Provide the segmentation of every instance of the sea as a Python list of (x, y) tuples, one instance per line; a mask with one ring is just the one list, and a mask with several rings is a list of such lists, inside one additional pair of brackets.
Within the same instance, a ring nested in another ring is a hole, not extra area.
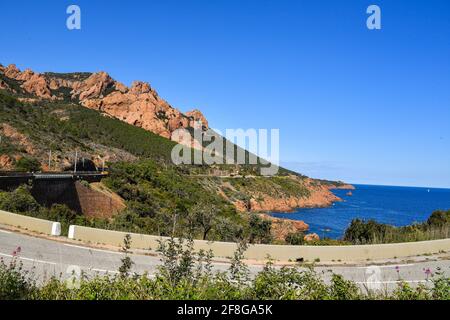
[(352, 219), (358, 218), (367, 220), (373, 219), (381, 223), (385, 223), (397, 226), (401, 226), (408, 225), (413, 223), (426, 221), (433, 211), (438, 210), (450, 210), (450, 189), (411, 187), (383, 186), (366, 185), (354, 185), (357, 190), (351, 190), (352, 195), (349, 195), (349, 190), (336, 189), (331, 191), (343, 200), (342, 202), (336, 202), (332, 206), (325, 208), (297, 209), (296, 211), (288, 213), (271, 213), (275, 217), (296, 220), (302, 220), (310, 226), (309, 232), (317, 233), (321, 238), (328, 237), (326, 238), (338, 239), (342, 238), (346, 229), (349, 225)]

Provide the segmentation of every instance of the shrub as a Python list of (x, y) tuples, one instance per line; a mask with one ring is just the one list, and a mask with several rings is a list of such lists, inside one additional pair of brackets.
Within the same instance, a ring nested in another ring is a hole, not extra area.
[(15, 165), (15, 169), (18, 171), (27, 172), (37, 172), (41, 170), (41, 165), (39, 161), (37, 159), (33, 158), (22, 157), (17, 161)]
[(443, 227), (450, 224), (450, 210), (446, 211), (447, 212), (439, 210), (434, 212), (433, 212), (429, 218), (427, 220), (427, 224), (430, 226), (439, 227)]
[(11, 212), (27, 214), (28, 215), (36, 215), (40, 207), (36, 200), (33, 197), (30, 192), (30, 187), (26, 185), (22, 185), (16, 189), (12, 192), (0, 192), (0, 209)]
[[(24, 271), (21, 263), (17, 261), (15, 255), (9, 264), (5, 263), (3, 259), (0, 259), (0, 300), (17, 300), (28, 299), (36, 289), (35, 283), (28, 273)], [(20, 248), (17, 248), (15, 254), (17, 254), (20, 252)]]
[(269, 220), (260, 218), (257, 214), (252, 214), (250, 218), (249, 225), (249, 239), (250, 243), (269, 243), (272, 241), (271, 228), (271, 221)]
[(305, 236), (303, 232), (298, 232), (294, 233), (288, 233), (285, 238), (286, 243), (290, 245), (302, 245), (305, 243), (304, 236)]
[(373, 220), (366, 221), (358, 219), (354, 219), (346, 230), (344, 236), (344, 240), (355, 244), (374, 243), (389, 243), (402, 242), (421, 241), (447, 238), (450, 234), (450, 211), (434, 211), (426, 222), (413, 224), (408, 226), (396, 227), (390, 225), (378, 223)]

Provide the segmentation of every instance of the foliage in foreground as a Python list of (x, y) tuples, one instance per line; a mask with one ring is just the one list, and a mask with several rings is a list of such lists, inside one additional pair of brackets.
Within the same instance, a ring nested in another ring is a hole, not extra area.
[(366, 299), (400, 299), (405, 300), (428, 299), (450, 299), (450, 278), (446, 278), (441, 275), (431, 277), (429, 286), (422, 285), (414, 288), (403, 282), (391, 293), (382, 292), (376, 293), (362, 290), (354, 283), (332, 273), (330, 283), (324, 282), (319, 274), (311, 269), (301, 270), (296, 267), (275, 268), (270, 261), (256, 276), (251, 277), (246, 265), (242, 261), (245, 245), (240, 245), (234, 256), (227, 272), (216, 272), (212, 270), (211, 252), (193, 252), (193, 241), (171, 240), (161, 244), (159, 250), (162, 256), (162, 263), (155, 275), (140, 275), (128, 273), (133, 261), (123, 258), (122, 263), (127, 265), (121, 267), (121, 272), (115, 276), (96, 276), (92, 278), (82, 275), (80, 279), (63, 280), (55, 277), (39, 286), (33, 278), (32, 274), (24, 272), (16, 256), (9, 264), (0, 259), (0, 299), (90, 300), (169, 299), (209, 300), (220, 299), (241, 299), (262, 300), (266, 299), (303, 300), (343, 300)]

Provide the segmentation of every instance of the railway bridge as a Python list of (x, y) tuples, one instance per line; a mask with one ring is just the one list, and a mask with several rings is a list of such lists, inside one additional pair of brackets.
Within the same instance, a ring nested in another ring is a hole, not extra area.
[(11, 191), (24, 184), (31, 186), (31, 193), (38, 203), (44, 206), (50, 207), (54, 204), (64, 204), (74, 211), (81, 213), (82, 211), (77, 186), (77, 182), (81, 181), (85, 181), (90, 183), (95, 182), (99, 182), (104, 178), (108, 176), (108, 172), (93, 171), (77, 172), (32, 172), (28, 173), (18, 172), (0, 172), (0, 190), (7, 191)]

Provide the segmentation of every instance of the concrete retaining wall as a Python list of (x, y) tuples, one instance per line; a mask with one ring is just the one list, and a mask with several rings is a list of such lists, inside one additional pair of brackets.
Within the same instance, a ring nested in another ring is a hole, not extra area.
[(17, 227), (22, 229), (40, 233), (49, 235), (58, 236), (61, 234), (61, 226), (59, 222), (54, 222), (27, 216), (18, 214), (15, 214), (3, 211), (0, 210), (0, 224), (2, 224)]
[[(251, 245), (245, 253), (246, 259), (264, 260), (269, 256), (275, 260), (284, 261), (295, 261), (299, 259), (311, 262), (319, 258), (321, 262), (341, 261), (353, 262), (371, 260), (379, 260), (422, 255), (444, 251), (450, 251), (450, 239), (418, 242), (391, 244), (348, 246), (305, 246), (271, 245)], [(78, 240), (89, 243), (110, 245), (120, 247), (123, 245), (123, 239), (127, 233), (123, 232), (103, 230), (78, 226), (71, 226), (69, 232), (69, 238)], [(194, 246), (196, 250), (204, 249), (207, 250), (211, 249), (215, 257), (232, 257), (237, 247), (236, 243), (220, 242), (211, 242), (199, 240), (194, 240)], [(145, 249), (156, 250), (158, 247), (158, 240), (166, 240), (166, 238), (156, 236), (137, 234), (130, 234), (132, 242), (131, 247), (135, 249)]]

